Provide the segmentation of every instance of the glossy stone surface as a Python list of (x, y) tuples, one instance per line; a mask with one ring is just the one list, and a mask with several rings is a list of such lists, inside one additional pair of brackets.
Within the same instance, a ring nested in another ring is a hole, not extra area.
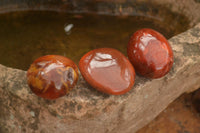
[(173, 62), (173, 53), (171, 47), (165, 37), (156, 31), (151, 29), (142, 29), (137, 31), (136, 31), (132, 36), (129, 42), (127, 49), (128, 56), (136, 71), (137, 72), (142, 75), (146, 77), (153, 78), (160, 78), (167, 74), (170, 70), (172, 68)]
[(99, 48), (101, 49), (96, 49), (89, 52), (82, 57), (79, 63), (79, 68), (81, 73), (86, 81), (94, 88), (104, 93), (115, 95), (118, 95), (123, 94), (127, 92), (131, 89), (134, 84), (135, 76), (135, 72), (133, 67), (127, 58), (120, 52), (114, 49), (110, 48)]
[(77, 83), (78, 77), (78, 68), (74, 62), (67, 58), (62, 56), (56, 55), (46, 55), (48, 56), (44, 56), (37, 59), (33, 62), (28, 70), (27, 75), (28, 84), (32, 91), (37, 95), (46, 99), (55, 99), (62, 96), (66, 95), (75, 85)]

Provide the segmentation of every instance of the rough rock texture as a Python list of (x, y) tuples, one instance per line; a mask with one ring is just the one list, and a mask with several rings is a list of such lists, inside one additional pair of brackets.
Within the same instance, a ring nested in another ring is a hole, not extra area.
[(193, 25), (197, 22), (200, 22), (200, 13), (199, 15), (200, 9), (200, 1), (198, 0), (155, 0), (153, 1), (162, 5), (164, 4), (167, 7), (173, 11), (181, 13), (188, 17), (191, 23), (189, 24)]
[(194, 109), (193, 97), (195, 93), (191, 93), (189, 94), (185, 94), (180, 97), (174, 101), (152, 121), (147, 125), (138, 131), (136, 132), (139, 133), (200, 133), (200, 118), (199, 114), (195, 108)]
[(136, 76), (135, 84), (132, 90), (124, 95), (118, 96), (109, 96), (96, 91), (90, 87), (88, 85), (81, 77), (77, 85), (69, 95), (53, 101), (49, 101), (38, 97), (31, 92), (26, 83), (26, 72), (19, 70), (10, 68), (0, 65), (0, 132), (3, 133), (20, 133), (26, 132), (30, 133), (34, 132), (43, 133), (98, 133), (133, 133), (156, 117), (170, 103), (184, 92), (192, 91), (200, 87), (200, 23), (193, 28), (179, 35), (174, 37), (169, 40), (173, 50), (175, 59), (173, 67), (169, 74), (160, 79), (150, 80), (142, 77)]
[[(187, 17), (188, 17), (190, 21), (190, 25), (193, 26), (198, 22), (200, 21), (200, 1), (198, 0), (4, 0), (0, 2), (0, 13), (3, 13), (12, 11), (35, 10), (47, 10), (56, 11), (79, 12), (89, 12), (101, 14), (124, 15), (133, 15), (150, 16), (159, 19), (163, 19), (163, 16), (166, 16), (167, 12), (169, 15), (169, 11), (165, 10), (166, 6), (170, 11), (174, 11), (183, 14)], [(175, 20), (171, 20), (171, 22), (169, 23), (171, 23)], [(170, 14), (168, 17), (170, 18)], [(175, 19), (179, 19), (181, 18), (177, 18)]]

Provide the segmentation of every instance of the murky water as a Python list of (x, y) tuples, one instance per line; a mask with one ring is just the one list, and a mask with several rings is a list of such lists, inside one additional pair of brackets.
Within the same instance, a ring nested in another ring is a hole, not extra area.
[[(4, 14), (0, 15), (0, 64), (25, 70), (27, 70), (30, 64), (37, 58), (44, 55), (51, 54), (56, 54), (65, 56), (71, 59), (77, 63), (83, 54), (93, 49), (103, 47), (109, 47), (114, 48), (119, 50), (126, 55), (126, 47), (129, 39), (132, 34), (137, 30), (143, 28), (151, 28), (161, 32), (167, 39), (181, 32), (186, 30), (188, 27), (188, 23), (186, 18), (179, 17), (179, 20), (175, 21), (166, 20), (160, 19), (154, 19), (146, 17), (141, 17), (131, 16), (127, 17), (117, 16), (95, 15), (89, 14), (73, 14), (50, 12), (38, 12), (20, 12)], [(177, 17), (179, 16), (173, 15)]]

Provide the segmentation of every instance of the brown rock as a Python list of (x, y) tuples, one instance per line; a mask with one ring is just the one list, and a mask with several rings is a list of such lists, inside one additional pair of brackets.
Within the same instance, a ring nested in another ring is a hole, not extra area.
[(191, 94), (184, 94), (180, 97), (174, 101), (152, 121), (147, 125), (135, 133), (200, 133), (200, 123), (199, 114), (194, 107), (192, 103), (192, 95), (194, 95), (194, 93), (189, 93)]
[(80, 79), (78, 84), (69, 95), (53, 101), (49, 101), (38, 97), (32, 93), (28, 87), (26, 80), (26, 72), (19, 70), (10, 68), (0, 65), (0, 132), (6, 132), (10, 133), (15, 132), (40, 132), (44, 133), (48, 132), (65, 133), (66, 131), (69, 133), (117, 133), (133, 133), (153, 119), (170, 103), (184, 92), (197, 89), (200, 85), (200, 68), (199, 70), (200, 62), (200, 23), (196, 27), (170, 39), (169, 41), (172, 47), (174, 54), (174, 64), (172, 69), (169, 74), (162, 78), (161, 79), (151, 80), (136, 76), (136, 83), (133, 89), (124, 95), (118, 96), (111, 96), (100, 93), (89, 87), (82, 77)]

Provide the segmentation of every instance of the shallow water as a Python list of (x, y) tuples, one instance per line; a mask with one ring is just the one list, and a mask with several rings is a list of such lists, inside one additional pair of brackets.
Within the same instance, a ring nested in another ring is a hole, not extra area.
[(129, 39), (132, 34), (137, 30), (143, 28), (151, 28), (156, 30), (163, 34), (167, 39), (185, 30), (189, 27), (189, 23), (185, 20), (187, 19), (179, 16), (172, 15), (178, 17), (178, 20), (174, 19), (174, 21), (144, 17), (140, 16), (108, 16), (104, 15), (84, 14), (73, 14), (50, 12), (43, 12), (39, 11), (33, 12), (28, 12), (19, 12), (4, 14), (0, 14), (0, 64), (20, 69), (27, 70), (30, 64), (37, 58), (44, 55), (51, 54), (56, 54), (65, 56), (73, 60), (77, 64), (82, 55), (91, 50), (96, 48), (105, 47), (109, 47), (117, 49), (126, 55), (126, 47)]

